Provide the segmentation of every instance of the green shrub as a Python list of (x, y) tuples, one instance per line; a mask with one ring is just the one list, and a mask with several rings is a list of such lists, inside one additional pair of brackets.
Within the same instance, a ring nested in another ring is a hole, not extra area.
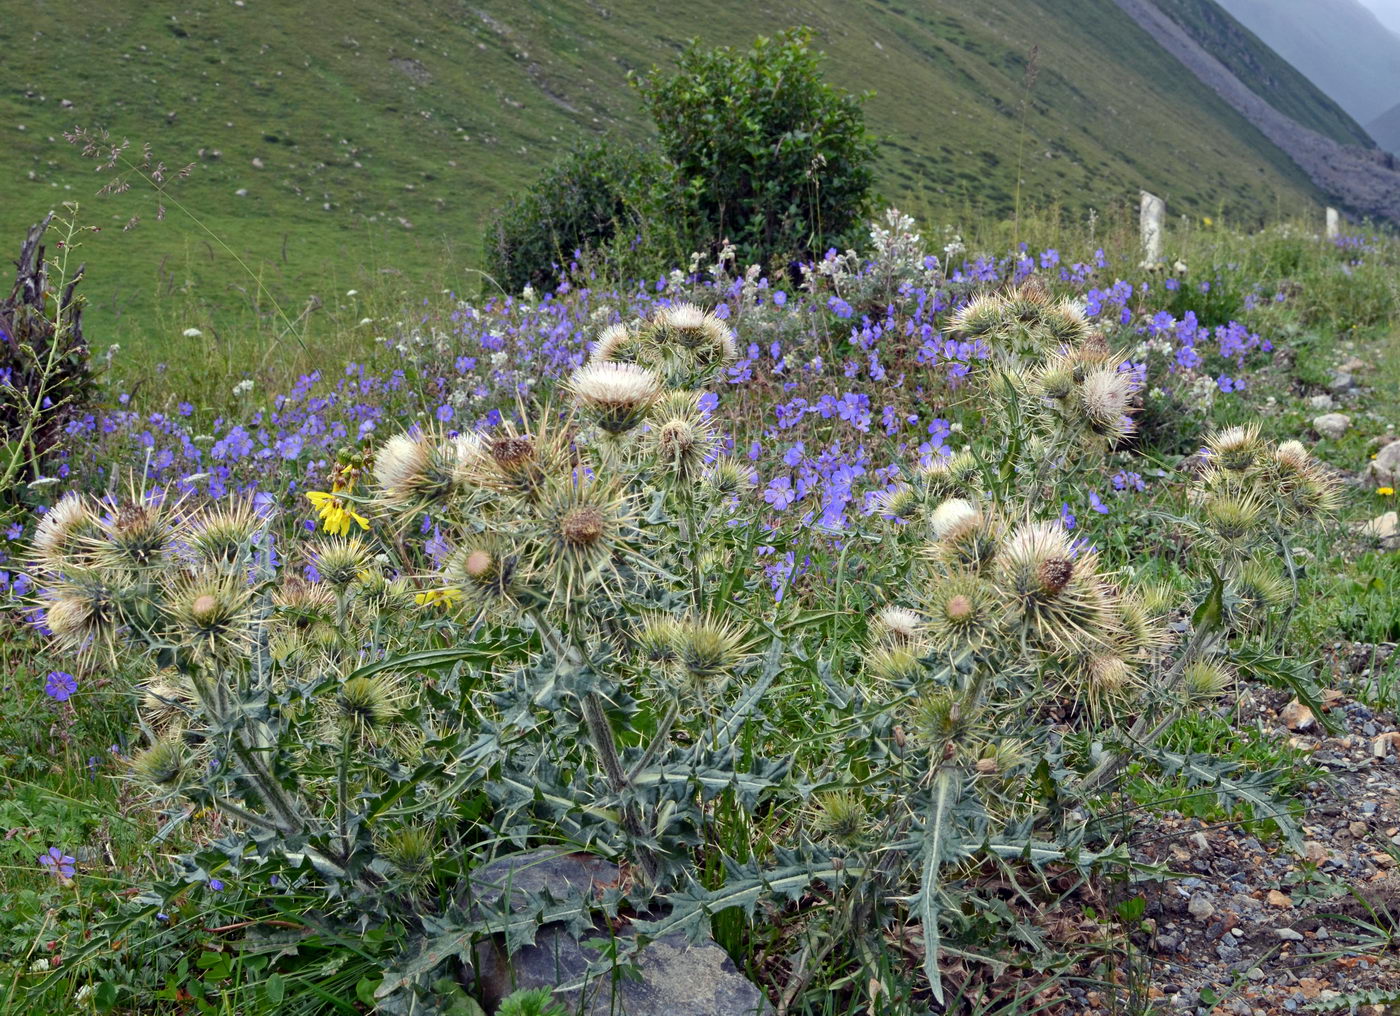
[(809, 32), (801, 28), (758, 40), (746, 53), (724, 47), (706, 50), (693, 43), (682, 55), (678, 71), (666, 77), (656, 73), (638, 85), (657, 129), (661, 148), (682, 189), (696, 240), (713, 244), (726, 240), (735, 244), (741, 262), (766, 263), (774, 257), (810, 253), (841, 242), (868, 212), (875, 142), (865, 129), (860, 99), (821, 80), (819, 55), (808, 50)]
[(488, 272), (507, 290), (518, 291), (528, 284), (538, 288), (550, 288), (575, 251), (611, 247), (618, 238), (624, 247), (636, 247), (647, 217), (643, 213), (642, 205), (660, 170), (655, 154), (638, 146), (597, 142), (575, 149), (549, 169), (523, 193), (500, 210), (486, 232), (484, 257)]

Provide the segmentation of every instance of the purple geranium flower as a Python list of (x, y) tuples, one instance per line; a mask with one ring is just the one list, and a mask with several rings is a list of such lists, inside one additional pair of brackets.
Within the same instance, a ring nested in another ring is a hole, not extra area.
[(74, 676), (70, 673), (58, 671), (52, 671), (47, 676), (44, 690), (46, 695), (55, 701), (64, 702), (68, 701), (77, 690), (77, 682)]
[(71, 879), (75, 874), (75, 858), (66, 854), (59, 848), (54, 846), (38, 858), (38, 863), (46, 870), (57, 878)]

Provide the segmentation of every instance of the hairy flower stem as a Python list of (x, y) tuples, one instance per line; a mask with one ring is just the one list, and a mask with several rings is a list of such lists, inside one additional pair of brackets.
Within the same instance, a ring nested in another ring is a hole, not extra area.
[(352, 742), (349, 725), (342, 734), (342, 741), (337, 773), (337, 823), (342, 852), (348, 857), (351, 851), (348, 829), (348, 817), (349, 811), (348, 788), (349, 766)]

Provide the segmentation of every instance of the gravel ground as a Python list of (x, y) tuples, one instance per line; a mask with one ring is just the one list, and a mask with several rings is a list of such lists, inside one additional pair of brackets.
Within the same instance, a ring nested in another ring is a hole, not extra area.
[[(1154, 1008), (1199, 1014), (1268, 1014), (1349, 1009), (1343, 995), (1370, 990), (1400, 995), (1400, 723), (1394, 715), (1374, 712), (1342, 691), (1329, 693), (1326, 704), (1340, 730), (1330, 733), (1281, 693), (1256, 687), (1248, 696), (1240, 720), (1291, 739), (1324, 775), (1308, 783), (1301, 799), (1304, 843), (1301, 856), (1273, 837), (1266, 843), (1240, 826), (1214, 827), (1195, 819), (1169, 814), (1136, 835), (1135, 854), (1140, 860), (1164, 865), (1187, 877), (1147, 886), (1146, 931), (1135, 941)], [(1336, 686), (1344, 689), (1395, 649), (1383, 646), (1331, 650)], [(1365, 1004), (1357, 1012), (1379, 1014), (1397, 1010)], [(1086, 1010), (1101, 1008), (1086, 996)]]

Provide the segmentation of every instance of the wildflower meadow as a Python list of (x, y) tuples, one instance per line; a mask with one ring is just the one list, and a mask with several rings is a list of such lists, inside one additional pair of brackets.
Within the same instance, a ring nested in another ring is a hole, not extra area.
[(771, 258), (769, 231), (638, 269), (646, 237), (621, 234), (539, 265), (523, 289), (345, 292), (323, 334), (286, 343), (280, 317), (256, 324), (274, 355), (216, 370), (210, 352), (221, 324), (191, 302), (162, 325), (191, 361), (141, 360), (77, 337), (85, 206), (67, 205), (52, 221), (42, 299), (7, 305), (0, 596), (6, 702), (0, 758), (0, 1000), (14, 1013), (758, 1014), (1379, 1011), (1399, 1000), (1400, 706), (1395, 508), (1400, 243), (1379, 225), (1328, 239), (1304, 215), (1254, 228), (1175, 221), (1161, 261), (1143, 262), (1133, 223), (1029, 211), (1015, 222), (928, 224), (884, 206), (823, 248)]

